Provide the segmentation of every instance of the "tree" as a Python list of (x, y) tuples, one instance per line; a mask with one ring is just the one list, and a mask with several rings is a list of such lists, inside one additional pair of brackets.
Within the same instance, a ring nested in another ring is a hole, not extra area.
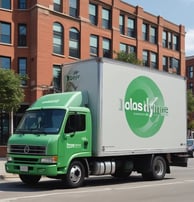
[(191, 90), (188, 90), (187, 93), (187, 115), (188, 125), (188, 129), (193, 130), (194, 128), (194, 122), (193, 118), (194, 108), (194, 98), (193, 94)]
[(24, 99), (24, 93), (22, 88), (21, 87), (21, 82), (23, 78), (19, 75), (15, 73), (11, 70), (0, 68), (0, 109), (1, 111), (8, 112), (17, 111), (17, 110), (20, 106), (21, 103)]
[(127, 53), (123, 51), (119, 51), (121, 52), (115, 52), (117, 55), (116, 60), (122, 61), (138, 65), (142, 65), (142, 61), (138, 59), (137, 58), (135, 53)]

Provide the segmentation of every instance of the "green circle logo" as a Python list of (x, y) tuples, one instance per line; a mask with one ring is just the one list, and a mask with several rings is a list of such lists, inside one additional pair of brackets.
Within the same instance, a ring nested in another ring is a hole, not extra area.
[(133, 80), (129, 85), (126, 92), (124, 104), (125, 114), (128, 124), (132, 131), (138, 136), (144, 138), (150, 137), (154, 135), (158, 132), (162, 125), (164, 120), (164, 116), (168, 114), (168, 108), (164, 106), (166, 105), (164, 103), (164, 99), (160, 90), (156, 84), (149, 78), (144, 76), (140, 76)]

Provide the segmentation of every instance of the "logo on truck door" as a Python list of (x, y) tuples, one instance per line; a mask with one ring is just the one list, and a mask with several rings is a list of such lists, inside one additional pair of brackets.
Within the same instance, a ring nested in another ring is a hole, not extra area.
[(126, 92), (125, 96), (124, 105), (125, 115), (129, 126), (134, 133), (138, 136), (145, 138), (150, 137), (156, 134), (160, 129), (163, 123), (164, 119), (164, 118), (168, 113), (168, 107), (165, 106), (164, 99), (160, 90), (153, 80), (145, 76), (140, 76), (133, 80), (129, 85)]

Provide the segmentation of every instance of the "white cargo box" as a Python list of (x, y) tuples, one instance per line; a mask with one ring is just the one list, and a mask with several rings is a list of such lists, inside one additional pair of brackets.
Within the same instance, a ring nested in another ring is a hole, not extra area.
[(93, 124), (93, 156), (106, 156), (123, 155), (132, 154), (130, 155), (153, 153), (165, 153), (186, 152), (186, 122), (187, 118), (186, 113), (186, 80), (180, 76), (144, 67), (132, 65), (133, 64), (119, 62), (115, 60), (97, 58), (64, 65), (63, 67), (64, 91), (88, 91), (89, 107), (91, 109)]

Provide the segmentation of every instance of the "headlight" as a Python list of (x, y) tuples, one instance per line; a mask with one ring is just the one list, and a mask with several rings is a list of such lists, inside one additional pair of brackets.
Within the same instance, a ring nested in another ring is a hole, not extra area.
[(41, 159), (41, 163), (45, 163), (48, 164), (53, 163), (57, 163), (58, 157), (56, 156), (53, 156), (49, 157), (44, 157)]

